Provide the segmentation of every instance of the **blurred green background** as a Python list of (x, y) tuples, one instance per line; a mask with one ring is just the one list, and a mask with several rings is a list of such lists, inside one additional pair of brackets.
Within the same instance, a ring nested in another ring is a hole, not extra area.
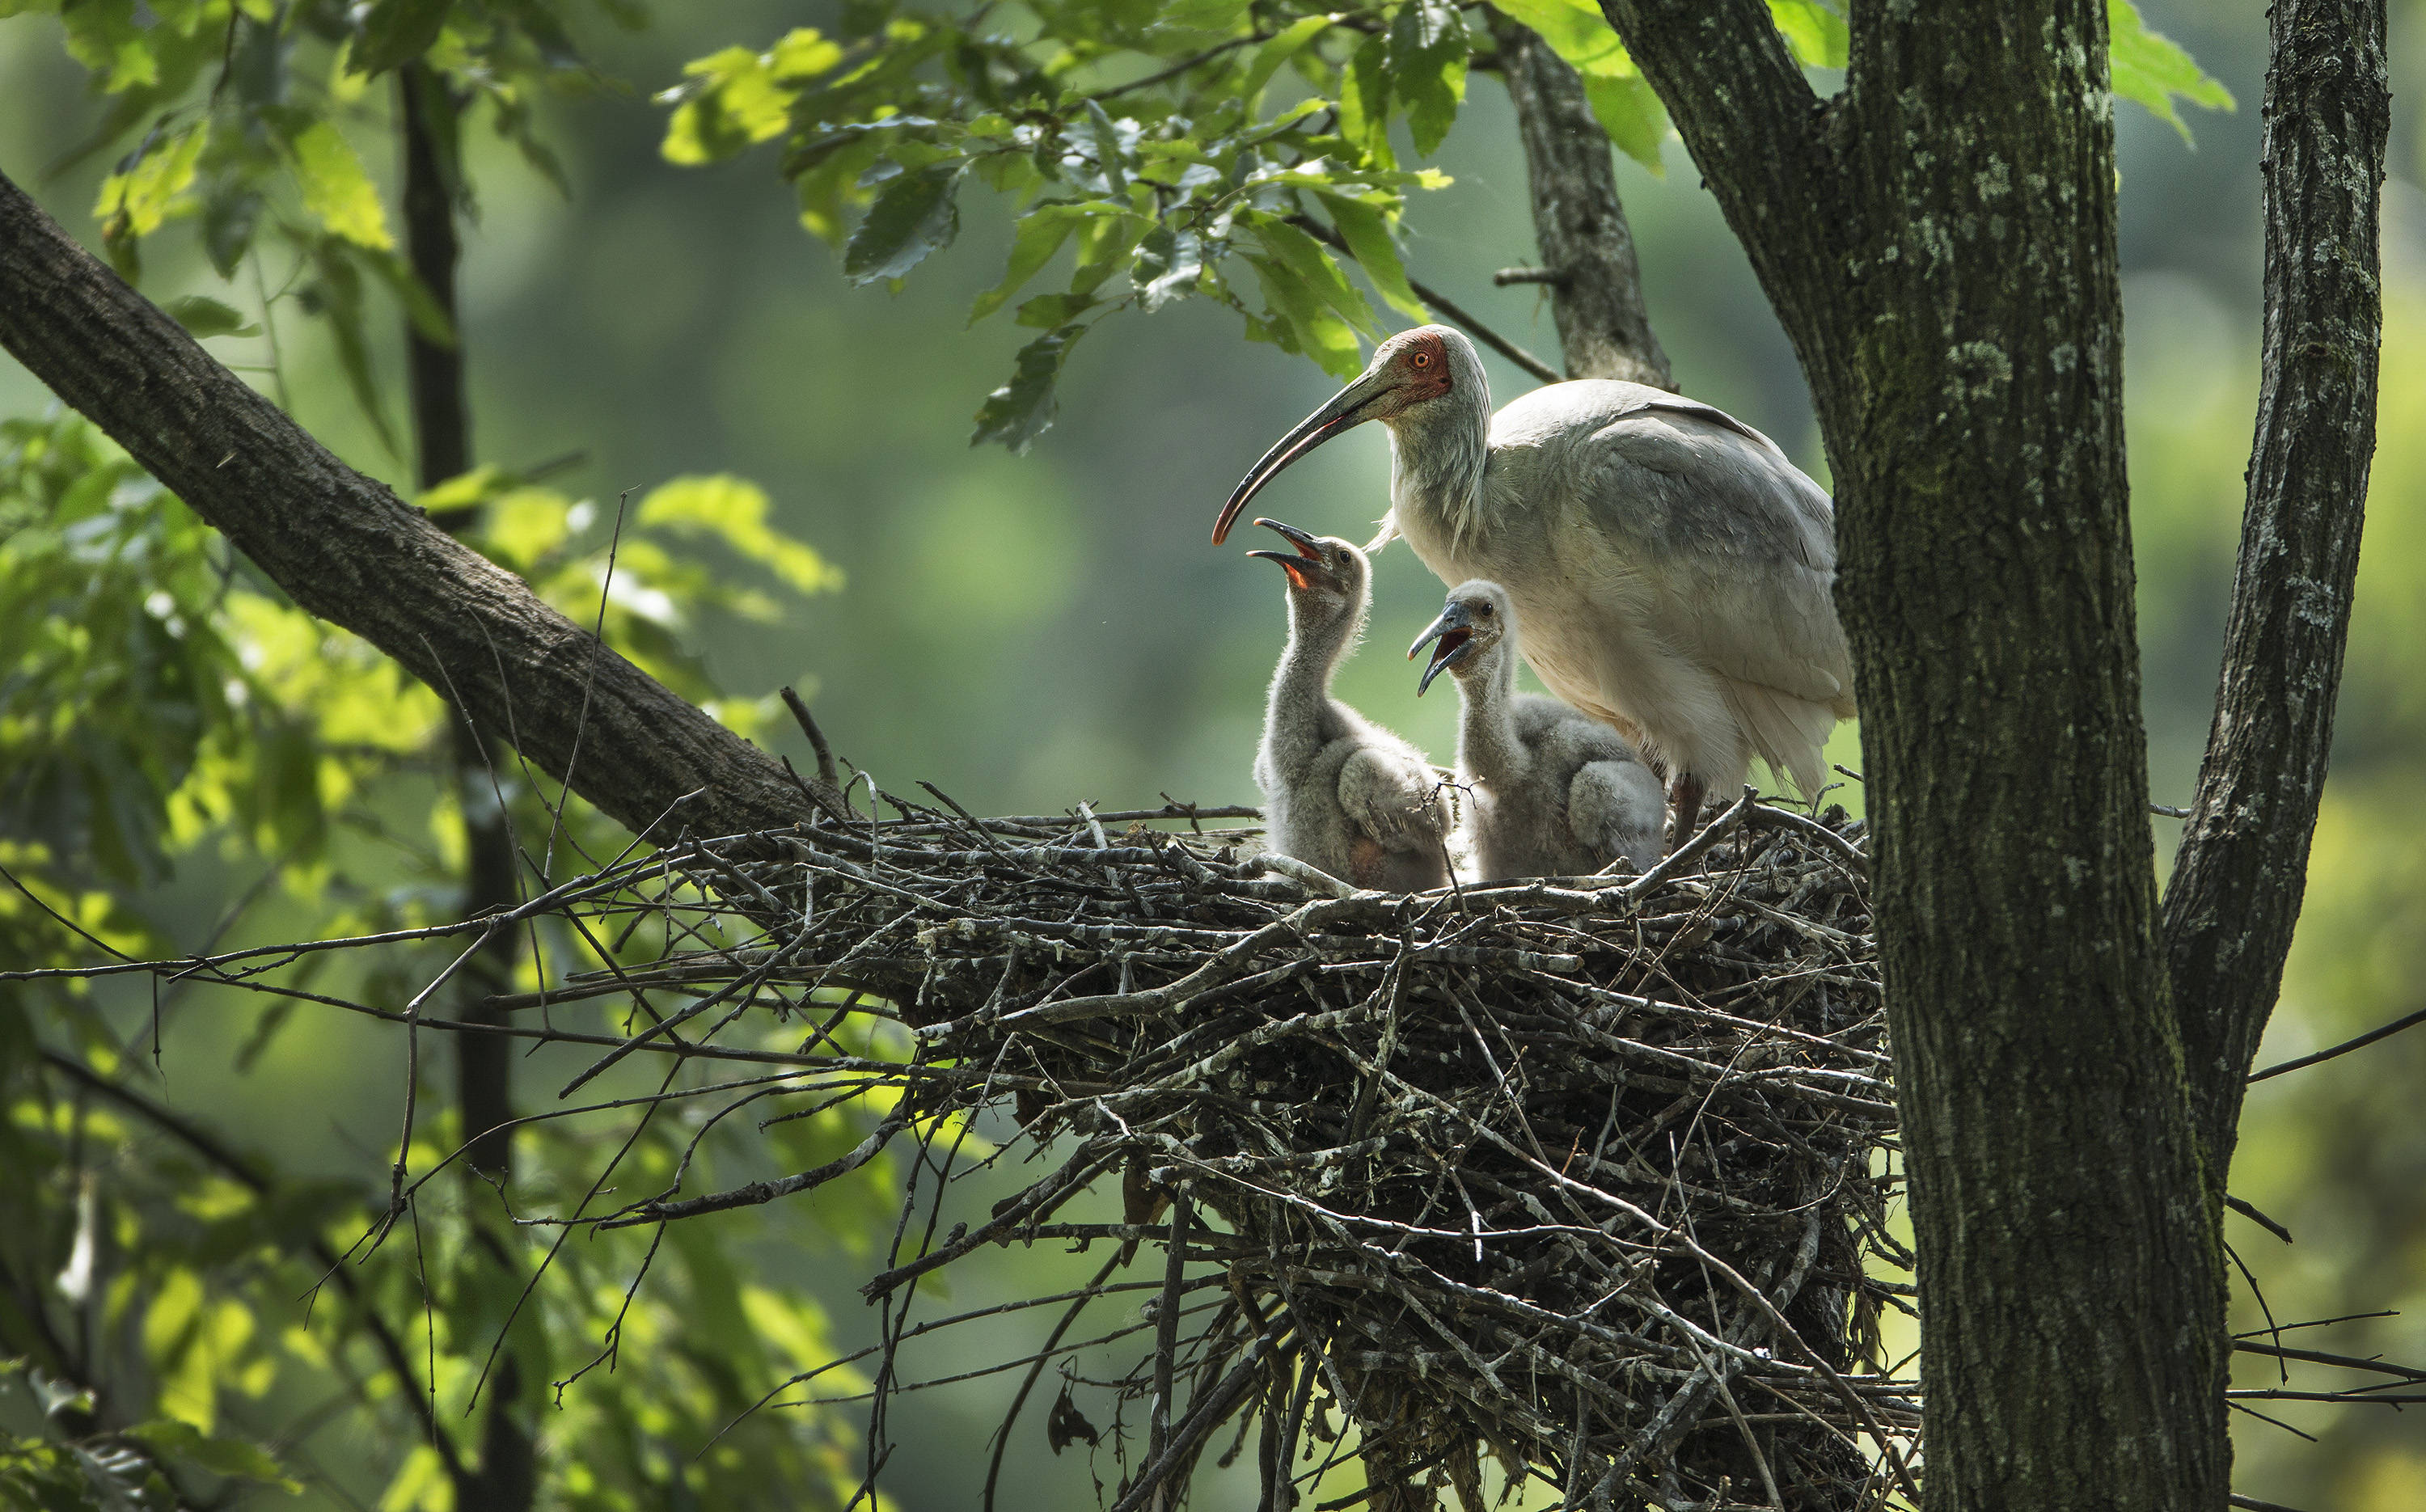
[[(665, 8), (646, 30), (594, 29), (590, 56), (634, 88), (547, 103), (541, 120), (573, 188), (563, 196), (483, 130), (468, 140), (483, 208), (467, 240), (461, 298), (479, 458), (513, 467), (580, 453), (552, 485), (602, 502), (688, 474), (734, 472), (768, 489), (777, 521), (845, 574), (840, 590), (792, 601), (772, 626), (710, 611), (684, 632), (721, 684), (746, 697), (798, 684), (837, 748), (896, 792), (929, 780), (978, 812), (1052, 812), (1073, 803), (1253, 802), (1248, 767), (1283, 623), (1278, 574), (1205, 543), (1214, 508), (1251, 460), (1334, 386), (1308, 362), (1240, 341), (1232, 317), (1195, 301), (1109, 326), (1072, 360), (1058, 423), (1025, 458), (965, 444), (971, 415), (1025, 335), (1000, 321), (966, 329), (968, 301), (1000, 275), (1005, 207), (972, 196), (962, 240), (896, 295), (846, 283), (830, 250), (804, 233), (767, 152), (702, 170), (663, 161), (664, 111), (648, 100), (695, 56), (817, 21), (816, 8), (736, 0)], [(2154, 794), (2188, 802), (2212, 697), (2256, 384), (2263, 8), (2147, 0), (2143, 8), (2239, 97), (2237, 114), (2194, 114), (2195, 147), (2141, 110), (2120, 112), (2129, 425)], [(2426, 4), (2395, 5), (2393, 168), (2385, 197), (2386, 335), (2380, 439), (2335, 760), (2299, 941), (2261, 1065), (2325, 1046), (2426, 1003), (2426, 198), (2419, 191)], [(2227, 1233), (2282, 1324), (2391, 1308), (2401, 1315), (2307, 1331), (2316, 1347), (2426, 1361), (2426, 1030), (2254, 1089), (2232, 1187), (2297, 1235), (2288, 1247), (2235, 1217)], [(1742, 415), (1826, 478), (1800, 375), (1746, 264), (1674, 140), (1661, 179), (1620, 162), (1654, 321), (1685, 391)], [(165, 1095), (301, 1170), (375, 1177), (396, 1124), (389, 1039), (349, 1022), (301, 1021), (247, 1080), (229, 1069), (249, 1006), (231, 999), (220, 1021), (201, 996), (170, 1034)], [(1410, 211), (1409, 270), (1555, 362), (1556, 335), (1533, 289), (1493, 289), (1490, 272), (1535, 257), (1512, 121), (1496, 82), (1481, 77), (1437, 161), (1457, 182)], [(2238, 1416), (2239, 1489), (2315, 1511), (2401, 1512), (2426, 1505), (2426, 1425), (2414, 1411), (2265, 1404), (2299, 1433)], [(88, 241), (104, 161), (45, 175), (97, 111), (50, 21), (0, 22), (0, 165)], [(1371, 647), (1343, 676), (1344, 696), (1444, 757), (1453, 745), (1454, 699), (1417, 700), (1399, 648), (1437, 611), (1439, 587), (1401, 547), (1379, 561)], [(903, 1508), (969, 1505), (1004, 1382), (913, 1397), (897, 1416), (888, 1498)], [(1307, 527), (1361, 538), (1384, 506), (1384, 437), (1368, 426), (1294, 469), (1258, 506)], [(321, 330), (294, 322), (282, 357), (298, 417), (352, 462), (402, 486), (407, 473), (359, 417)], [(841, 1247), (765, 1248), (752, 1263), (826, 1296), (836, 1338), (859, 1341), (873, 1328), (851, 1289), (864, 1263)], [(1014, 1505), (1057, 1506), (1087, 1494), (1084, 1467), (1043, 1451), (1037, 1402), (1014, 1451)], [(149, 247), (144, 289), (258, 305), (172, 234)], [(202, 868), (162, 882), (140, 904), (172, 938), (205, 928), (228, 882)], [(1002, 1296), (1064, 1273), (1059, 1255), (1009, 1252), (984, 1279)], [(0, 416), (40, 413), (49, 400), (24, 371), (0, 357)], [(1011, 1346), (1044, 1326), (1010, 1322), (930, 1359)], [(266, 362), (258, 339), (218, 338), (224, 360)], [(394, 372), (401, 342), (382, 319), (376, 360)], [(802, 761), (805, 743), (771, 723), (760, 737)], [(2263, 1323), (2246, 1286), (2236, 1286), (2236, 1327)], [(388, 95), (362, 103), (365, 137), (376, 137)], [(1488, 358), (1503, 397), (1529, 381)], [(274, 909), (246, 932), (283, 939)], [(1236, 1484), (1204, 1504), (1250, 1504)], [(1859, 764), (1850, 728), (1831, 754)]]

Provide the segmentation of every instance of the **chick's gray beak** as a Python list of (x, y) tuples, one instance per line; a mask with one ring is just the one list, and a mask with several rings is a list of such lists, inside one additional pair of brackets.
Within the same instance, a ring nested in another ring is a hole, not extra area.
[(1458, 660), (1472, 635), (1469, 615), (1462, 604), (1452, 603), (1411, 644), (1408, 655), (1411, 660), (1427, 643), (1434, 643), (1433, 653), (1419, 681), (1418, 697), (1422, 696), (1435, 678)]
[(1221, 545), (1244, 507), (1269, 480), (1303, 455), (1372, 416), (1378, 402), (1397, 386), (1393, 374), (1378, 366), (1369, 368), (1274, 444), (1251, 469), (1222, 507), (1212, 534), (1213, 544)]
[(1287, 575), (1293, 587), (1302, 589), (1318, 577), (1327, 579), (1332, 575), (1319, 549), (1318, 538), (1301, 528), (1280, 522), (1259, 517), (1253, 523), (1272, 530), (1296, 548), (1294, 553), (1275, 551), (1250, 551), (1247, 555), (1272, 561), (1280, 565)]

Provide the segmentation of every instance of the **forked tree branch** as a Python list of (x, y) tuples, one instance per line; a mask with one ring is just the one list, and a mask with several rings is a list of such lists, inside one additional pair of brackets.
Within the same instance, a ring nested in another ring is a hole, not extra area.
[(448, 537), (381, 484), (344, 465), (282, 411), (208, 355), (182, 328), (75, 243), (5, 175), (0, 175), (0, 346), (110, 436), (307, 611), (359, 635), (452, 701), (459, 697), (479, 727), (503, 732), (526, 758), (634, 831), (726, 833), (788, 825), (811, 816), (815, 800), (843, 812), (840, 796), (811, 779), (806, 793), (773, 761), (541, 601), (523, 581)]
[(2374, 442), (2381, 322), (2379, 211), (2389, 117), (2384, 0), (2274, 0), (2264, 114), (2265, 307), (2260, 396), (2218, 702), (2194, 801), (2165, 899), (2164, 940), (2214, 1191), (2222, 1193), (2247, 1073), (2276, 997), (2296, 920), (2328, 762)]
[(1494, 10), (1490, 19), (1528, 164), (1529, 196), (1539, 253), (1549, 273), (1550, 300), (1568, 378), (1608, 378), (1674, 389), (1668, 360), (1651, 328), (1642, 295), (1638, 257), (1618, 192), (1610, 145), (1591, 108), (1580, 76), (1533, 30)]

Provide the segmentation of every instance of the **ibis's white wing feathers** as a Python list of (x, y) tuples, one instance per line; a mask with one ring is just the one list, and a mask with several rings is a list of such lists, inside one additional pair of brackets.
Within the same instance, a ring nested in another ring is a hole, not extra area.
[(1534, 497), (1569, 512), (1568, 528), (1549, 532), (1549, 547), (1560, 554), (1614, 546), (1631, 571), (1609, 590), (1628, 599), (1676, 651), (1725, 677), (1851, 714), (1851, 656), (1830, 596), (1836, 569), (1832, 505), (1825, 494), (1760, 433), (1710, 407), (1637, 384), (1565, 383), (1543, 390), (1542, 415), (1503, 413), (1493, 441), (1500, 445), (1502, 429), (1561, 437), (1530, 458), (1533, 490), (1558, 477), (1554, 495)]

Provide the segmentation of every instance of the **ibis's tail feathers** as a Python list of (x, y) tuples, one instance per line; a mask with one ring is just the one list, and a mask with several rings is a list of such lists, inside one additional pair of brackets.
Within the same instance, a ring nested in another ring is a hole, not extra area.
[(1839, 716), (1830, 703), (1807, 700), (1764, 686), (1738, 683), (1729, 688), (1729, 700), (1754, 748), (1776, 773), (1787, 779), (1805, 798), (1817, 795), (1823, 783), (1825, 769), (1822, 751)]

